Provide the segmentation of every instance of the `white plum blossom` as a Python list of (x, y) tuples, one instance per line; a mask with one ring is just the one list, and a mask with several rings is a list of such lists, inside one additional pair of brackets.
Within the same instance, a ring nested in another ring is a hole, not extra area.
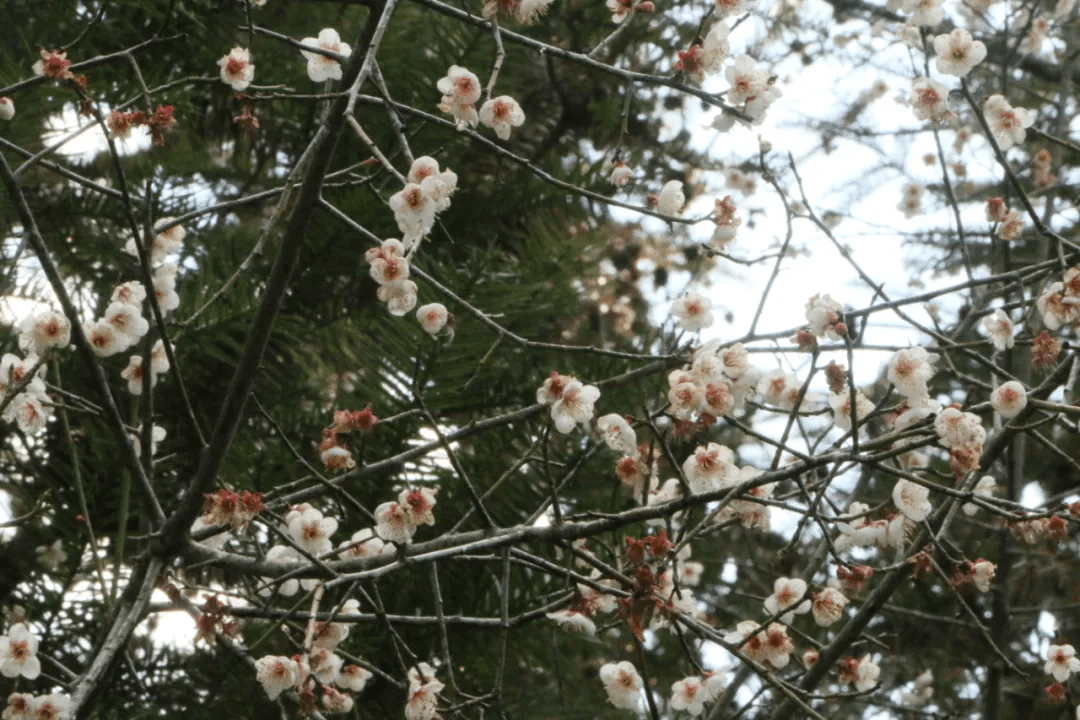
[(175, 290), (176, 286), (176, 277), (178, 273), (178, 266), (174, 263), (166, 263), (155, 270), (152, 280), (153, 289), (160, 309), (163, 313), (179, 308), (180, 299)]
[(537, 402), (543, 404), (552, 404), (561, 398), (569, 384), (576, 381), (575, 377), (566, 375), (562, 375), (553, 371), (550, 376), (546, 379), (536, 393)]
[(420, 307), (417, 311), (416, 316), (424, 331), (433, 336), (438, 335), (446, 325), (450, 316), (445, 306), (440, 303), (430, 303)]
[(919, 120), (930, 120), (936, 124), (950, 117), (950, 112), (947, 106), (948, 89), (943, 85), (926, 77), (918, 77), (913, 82), (909, 103), (912, 107), (915, 118)]
[[(265, 557), (266, 563), (300, 563), (301, 557), (293, 548), (283, 545), (275, 545), (268, 550)], [(275, 591), (286, 598), (294, 595), (300, 590), (299, 580), (295, 578), (290, 578), (281, 582)], [(264, 597), (272, 595), (275, 590), (272, 586), (275, 581), (271, 578), (263, 578), (268, 584), (259, 589), (259, 594)], [(227, 535), (223, 534), (215, 537), (225, 539)], [(200, 516), (195, 523), (204, 519)], [(191, 532), (195, 532), (194, 525)]]
[[(131, 394), (137, 396), (142, 394), (143, 384), (143, 361), (141, 355), (132, 355), (129, 359), (129, 363), (121, 373), (121, 378), (128, 382), (128, 389)], [(157, 375), (151, 372), (150, 379), (150, 385), (152, 389), (155, 385), (157, 380)]]
[[(828, 402), (833, 414), (833, 420), (837, 427), (848, 432), (852, 429), (850, 393), (846, 392), (830, 395)], [(857, 421), (862, 421), (874, 408), (873, 403), (860, 391), (856, 391), (856, 406), (855, 415)]]
[(237, 92), (241, 92), (248, 88), (253, 80), (254, 72), (254, 66), (251, 60), (250, 52), (246, 48), (234, 47), (229, 53), (218, 61), (221, 70), (220, 74), (222, 82), (229, 85)]
[(685, 200), (685, 195), (683, 189), (683, 182), (676, 180), (671, 180), (664, 185), (657, 197), (656, 204), (657, 210), (660, 214), (670, 216), (676, 216), (681, 213)]
[(887, 378), (904, 397), (914, 400), (929, 397), (927, 383), (934, 373), (933, 363), (937, 360), (937, 355), (928, 353), (923, 347), (915, 347), (898, 351), (892, 356), (887, 369)]
[[(997, 487), (995, 477), (988, 475), (982, 477), (977, 483), (972, 491), (974, 495), (985, 498), (992, 497)], [(966, 515), (971, 516), (977, 513), (980, 508), (979, 505), (972, 503), (965, 503), (961, 508)]]
[(84, 327), (84, 333), (92, 351), (99, 357), (107, 357), (122, 351), (129, 346), (128, 336), (118, 330), (111, 324), (105, 320), (98, 320)]
[(600, 391), (594, 385), (584, 385), (580, 382), (575, 380), (567, 384), (562, 396), (552, 404), (551, 416), (556, 428), (560, 433), (567, 434), (573, 431), (577, 424), (587, 425), (591, 420), (593, 415), (593, 407), (595, 402), (600, 396)]
[(333, 547), (329, 538), (336, 530), (339, 522), (333, 518), (324, 517), (322, 512), (309, 504), (304, 503), (288, 513), (285, 518), (288, 534), (298, 546), (311, 555), (320, 556), (330, 552)]
[(995, 94), (987, 98), (984, 104), (983, 109), (986, 121), (994, 138), (1000, 149), (1004, 151), (1019, 143), (1024, 141), (1026, 134), (1025, 129), (1031, 126), (1034, 122), (1034, 117), (1031, 112), (1023, 108), (1013, 108), (1001, 94)]
[(0, 99), (0, 120), (10, 121), (14, 118), (15, 112), (14, 104), (10, 97), (2, 96)]
[(726, 97), (727, 101), (734, 105), (740, 105), (753, 98), (763, 93), (768, 85), (770, 75), (767, 70), (758, 69), (756, 62), (751, 56), (744, 54), (735, 59), (734, 63), (727, 68), (725, 72), (727, 80), (731, 86)]
[(1065, 284), (1059, 281), (1050, 284), (1036, 300), (1036, 306), (1040, 313), (1047, 330), (1053, 332), (1065, 325), (1080, 321), (1080, 303), (1075, 296), (1069, 296), (1065, 291)]
[(545, 616), (554, 621), (560, 626), (567, 630), (588, 635), (595, 635), (596, 631), (595, 623), (584, 613), (577, 610), (569, 609), (547, 613)]
[(1076, 653), (1075, 649), (1071, 644), (1057, 645), (1051, 644), (1049, 648), (1044, 668), (1044, 672), (1053, 676), (1057, 682), (1066, 682), (1071, 673), (1080, 673), (1080, 659), (1075, 657)]
[(142, 317), (140, 308), (120, 302), (112, 302), (106, 310), (104, 320), (113, 326), (117, 332), (125, 336), (128, 346), (134, 344), (149, 331), (149, 322)]
[(421, 662), (408, 671), (409, 686), (408, 691), (408, 698), (405, 710), (406, 720), (433, 720), (437, 715), (437, 694), (443, 690), (446, 685), (435, 678), (435, 670), (429, 664)]
[(365, 687), (367, 683), (372, 676), (371, 672), (360, 666), (355, 664), (344, 665), (337, 678), (336, 684), (340, 687), (356, 692), (361, 692)]
[(264, 656), (256, 661), (256, 678), (262, 685), (270, 700), (275, 700), (285, 691), (295, 686), (301, 677), (301, 670), (297, 662), (287, 656)]
[(637, 445), (635, 432), (625, 418), (613, 413), (602, 416), (597, 419), (597, 427), (609, 448), (624, 455), (629, 455), (635, 452)]
[(808, 300), (805, 307), (805, 315), (811, 333), (816, 337), (826, 337), (833, 341), (839, 341), (846, 328), (842, 321), (842, 306), (828, 294), (822, 295), (815, 295)]
[(607, 663), (602, 666), (599, 672), (599, 676), (604, 685), (609, 701), (616, 708), (632, 710), (636, 711), (640, 706), (640, 697), (644, 684), (634, 665), (626, 661), (616, 663)]
[(929, 498), (929, 489), (901, 477), (897, 482), (893, 490), (892, 497), (895, 505), (906, 517), (915, 522), (920, 522), (928, 516), (933, 508)]
[(624, 187), (633, 177), (633, 170), (624, 163), (618, 160), (612, 168), (608, 179), (610, 183), (618, 187)]
[(674, 301), (672, 307), (672, 313), (681, 327), (689, 332), (693, 332), (710, 327), (713, 323), (713, 316), (711, 312), (711, 300), (697, 292), (687, 292)]
[(870, 655), (866, 655), (858, 661), (858, 666), (855, 672), (855, 687), (857, 691), (864, 692), (869, 690), (877, 685), (878, 680), (880, 673), (880, 667), (870, 659)]
[(676, 710), (684, 710), (692, 716), (701, 715), (704, 711), (704, 704), (715, 700), (721, 693), (726, 682), (726, 677), (721, 673), (708, 673), (704, 676), (691, 676), (675, 682), (672, 686), (671, 709)]
[(949, 407), (942, 410), (938, 415), (935, 421), (935, 429), (943, 446), (955, 450), (980, 449), (986, 437), (986, 432), (982, 425), (979, 417), (971, 413), (965, 413), (956, 407)]
[(342, 560), (375, 557), (393, 552), (393, 548), (385, 544), (381, 538), (377, 536), (372, 528), (364, 528), (354, 533), (349, 540), (342, 541), (339, 545), (339, 551), (338, 555)]
[(962, 28), (957, 28), (947, 35), (943, 34), (934, 37), (933, 43), (936, 55), (936, 67), (938, 72), (959, 77), (963, 77), (969, 73), (972, 68), (983, 60), (987, 54), (986, 46), (980, 41), (974, 40), (969, 32)]
[(704, 70), (709, 73), (716, 73), (720, 70), (730, 51), (729, 36), (730, 30), (724, 22), (718, 22), (713, 24), (705, 38), (701, 52), (701, 60)]
[(323, 708), (327, 713), (334, 714), (341, 714), (350, 712), (354, 706), (354, 701), (351, 696), (332, 687), (324, 686), (322, 690), (322, 702)]
[(394, 213), (396, 222), (403, 236), (402, 241), (405, 248), (410, 248), (418, 241), (430, 232), (435, 222), (436, 204), (434, 200), (425, 193), (421, 185), (409, 182), (402, 190), (391, 196), (388, 202), (390, 208)]
[(827, 627), (838, 621), (841, 617), (848, 600), (839, 589), (829, 586), (812, 596), (811, 610), (815, 621), (819, 626)]
[(693, 493), (702, 493), (725, 488), (730, 485), (738, 473), (733, 452), (730, 448), (714, 443), (704, 446), (700, 446), (684, 461), (682, 469)]
[(138, 281), (130, 281), (118, 285), (114, 290), (111, 297), (110, 302), (121, 302), (129, 305), (138, 306), (146, 299), (146, 290), (142, 283)]
[(58, 538), (51, 543), (52, 544), (39, 546), (35, 550), (38, 561), (45, 567), (51, 571), (55, 571), (59, 567), (67, 560), (67, 554), (63, 549), (63, 544), (62, 539)]
[(412, 521), (410, 514), (405, 506), (396, 502), (381, 503), (376, 509), (374, 513), (377, 523), (375, 531), (384, 541), (400, 544), (407, 544), (415, 533), (417, 527)]
[(415, 283), (407, 279), (399, 279), (382, 285), (377, 291), (377, 299), (387, 303), (387, 308), (391, 315), (400, 317), (412, 310), (416, 306), (418, 289)]
[[(310, 79), (315, 82), (322, 82), (328, 80), (340, 80), (342, 76), (342, 68), (338, 60), (325, 55), (307, 50), (300, 50), (301, 54), (307, 61), (307, 72)], [(351, 55), (351, 48), (347, 43), (343, 43), (337, 31), (331, 28), (322, 29), (317, 38), (308, 37), (301, 40), (302, 44), (335, 53), (346, 58)]]
[(454, 65), (449, 68), (448, 75), (437, 82), (437, 89), (443, 94), (439, 109), (453, 116), (459, 128), (463, 128), (467, 126), (476, 127), (479, 122), (479, 117), (474, 103), (481, 97), (481, 87), (477, 76), (463, 67)]
[(984, 559), (979, 559), (971, 565), (971, 574), (972, 580), (976, 587), (981, 592), (988, 592), (990, 588), (990, 584), (994, 577), (996, 572), (996, 565)]
[(525, 115), (516, 100), (509, 96), (500, 96), (489, 100), (482, 105), (479, 111), (479, 120), (484, 126), (492, 128), (500, 139), (508, 141), (513, 127), (519, 127), (525, 122)]
[(53, 311), (48, 311), (28, 316), (20, 325), (19, 347), (25, 352), (36, 355), (41, 355), (53, 348), (62, 348), (68, 346), (70, 339), (70, 324), (68, 320), (63, 314)]
[(811, 610), (811, 601), (808, 599), (798, 602), (806, 594), (807, 588), (806, 582), (798, 578), (788, 578), (780, 577), (774, 583), (774, 593), (764, 600), (765, 611), (771, 616), (783, 611), (788, 611), (781, 616), (781, 621), (790, 624), (795, 614), (802, 614)]
[(999, 308), (992, 314), (985, 317), (982, 322), (982, 326), (987, 332), (996, 350), (1003, 351), (1014, 346), (1014, 325), (1008, 314), (1003, 310)]
[(68, 695), (60, 693), (54, 693), (36, 697), (30, 703), (30, 717), (34, 720), (66, 720), (70, 715), (71, 700)]
[(34, 680), (40, 675), (41, 669), (40, 662), (36, 655), (38, 644), (38, 640), (30, 631), (25, 624), (18, 623), (11, 626), (6, 636), (0, 636), (0, 673), (9, 678), (24, 677), (28, 680)]
[(944, 18), (944, 13), (942, 9), (943, 0), (916, 0), (914, 11), (909, 19), (913, 25), (931, 27), (938, 25)]
[(1025, 387), (1018, 381), (1008, 381), (997, 387), (991, 394), (990, 401), (992, 406), (1002, 418), (1009, 419), (1016, 417), (1027, 405), (1027, 396)]
[(331, 648), (323, 646), (314, 646), (308, 655), (308, 660), (311, 673), (321, 684), (328, 685), (335, 682), (344, 662), (342, 657), (334, 653)]

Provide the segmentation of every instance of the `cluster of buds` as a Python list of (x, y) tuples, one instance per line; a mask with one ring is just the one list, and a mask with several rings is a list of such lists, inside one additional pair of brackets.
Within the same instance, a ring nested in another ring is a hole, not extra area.
[(1007, 525), (1015, 538), (1033, 545), (1044, 539), (1055, 541), (1063, 541), (1068, 539), (1069, 530), (1068, 521), (1058, 515), (1011, 521)]
[(372, 413), (370, 407), (360, 411), (340, 410), (334, 412), (334, 421), (330, 428), (323, 429), (323, 437), (319, 447), (320, 458), (326, 470), (345, 470), (355, 467), (355, 461), (341, 435), (354, 433), (367, 434), (374, 426), (378, 422), (378, 418)]
[(723, 199), (715, 200), (714, 218), (716, 226), (708, 246), (716, 251), (724, 251), (731, 245), (735, 238), (737, 230), (741, 224), (741, 219), (737, 217), (737, 208), (730, 195), (726, 195)]
[(1057, 181), (1057, 177), (1051, 172), (1053, 158), (1051, 154), (1047, 149), (1043, 148), (1038, 151), (1033, 158), (1032, 162), (1035, 186), (1040, 189), (1045, 189), (1051, 186)]
[(988, 592), (996, 571), (996, 565), (982, 558), (972, 561), (966, 561), (955, 569), (954, 575), (950, 582), (953, 587), (962, 587), (970, 584), (975, 586), (980, 592)]
[(999, 197), (992, 197), (987, 200), (986, 215), (988, 221), (997, 224), (996, 233), (999, 238), (1006, 241), (1011, 241), (1020, 237), (1024, 228), (1024, 218), (1018, 210), (1008, 210), (1003, 199)]
[(215, 645), (218, 631), (227, 638), (235, 638), (239, 629), (237, 621), (231, 616), (228, 606), (221, 602), (216, 595), (207, 595), (199, 615), (195, 618), (197, 631), (194, 642), (204, 641), (209, 645)]
[(261, 493), (255, 493), (245, 490), (241, 494), (225, 489), (221, 489), (216, 493), (205, 495), (206, 500), (203, 508), (202, 519), (207, 526), (229, 525), (234, 531), (245, 527), (261, 512), (265, 509)]
[(174, 118), (174, 105), (158, 105), (153, 114), (140, 111), (123, 112), (115, 109), (110, 115), (107, 121), (108, 127), (113, 137), (117, 139), (127, 139), (134, 128), (145, 127), (150, 131), (152, 142), (155, 146), (163, 146), (165, 142), (165, 134), (173, 130), (178, 121)]
[(551, 417), (557, 431), (564, 434), (572, 433), (578, 424), (587, 425), (591, 422), (594, 412), (594, 405), (601, 395), (599, 389), (592, 385), (585, 385), (573, 376), (563, 375), (553, 371), (537, 391), (537, 402), (551, 406)]
[(874, 572), (873, 568), (863, 565), (847, 567), (842, 565), (837, 567), (836, 575), (846, 589), (854, 591), (858, 591), (862, 589), (866, 581), (873, 576)]
[(632, 13), (639, 13), (646, 14), (655, 12), (655, 4), (650, 0), (606, 0), (606, 6), (608, 10), (612, 12), (612, 22), (620, 24), (626, 20)]

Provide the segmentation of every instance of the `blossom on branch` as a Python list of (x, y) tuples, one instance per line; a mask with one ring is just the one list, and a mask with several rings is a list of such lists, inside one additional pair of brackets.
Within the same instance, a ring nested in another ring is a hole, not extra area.
[(987, 98), (983, 106), (983, 112), (991, 133), (998, 146), (1003, 152), (1015, 145), (1024, 141), (1026, 134), (1025, 129), (1031, 126), (1034, 122), (1034, 114), (1023, 108), (1013, 108), (1001, 94), (995, 94)]
[[(301, 54), (307, 61), (307, 72), (310, 79), (315, 82), (322, 82), (328, 80), (340, 80), (342, 76), (342, 68), (338, 60), (325, 55), (307, 50), (300, 50)], [(331, 28), (322, 29), (317, 38), (308, 37), (301, 40), (302, 44), (315, 47), (335, 53), (345, 58), (351, 56), (351, 47), (346, 43), (342, 42), (337, 31)]]
[(487, 100), (479, 110), (479, 121), (485, 126), (494, 129), (498, 137), (504, 141), (510, 138), (512, 128), (521, 126), (525, 120), (525, 115), (516, 100), (506, 95)]
[(222, 82), (229, 85), (237, 92), (245, 90), (253, 82), (254, 69), (249, 50), (239, 47), (234, 47), (229, 53), (218, 61), (221, 70), (220, 75)]
[(634, 665), (626, 661), (616, 663), (606, 663), (600, 668), (599, 676), (604, 685), (610, 703), (617, 708), (637, 711), (641, 703), (641, 692), (644, 688), (644, 684)]
[(987, 54), (986, 46), (980, 41), (974, 40), (968, 30), (957, 28), (947, 35), (942, 34), (934, 37), (933, 42), (936, 55), (936, 67), (938, 71), (944, 74), (963, 77), (969, 73), (972, 68), (983, 60)]

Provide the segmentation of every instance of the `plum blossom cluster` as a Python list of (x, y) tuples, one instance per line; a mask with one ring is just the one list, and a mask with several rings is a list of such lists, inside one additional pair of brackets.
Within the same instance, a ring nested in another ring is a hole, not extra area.
[(359, 411), (341, 410), (335, 411), (333, 425), (323, 430), (323, 436), (318, 449), (325, 469), (330, 470), (344, 470), (355, 467), (355, 461), (343, 436), (354, 434), (365, 435), (378, 423), (378, 419), (368, 407)]
[(119, 110), (113, 110), (106, 121), (112, 138), (123, 140), (129, 138), (134, 128), (145, 127), (150, 131), (152, 143), (157, 146), (165, 145), (165, 134), (173, 129), (177, 123), (174, 113), (174, 105), (158, 105), (153, 113), (147, 113), (140, 110), (126, 112)]
[[(363, 690), (371, 676), (370, 672), (358, 665), (353, 664), (345, 665), (342, 657), (334, 652), (338, 643), (348, 635), (348, 625), (341, 623), (346, 628), (342, 633), (332, 634), (320, 633), (308, 652), (290, 657), (267, 655), (256, 661), (256, 677), (271, 700), (275, 700), (283, 693), (291, 690), (297, 694), (301, 706), (314, 709), (316, 688), (320, 692), (322, 710), (334, 714), (351, 712), (354, 705), (352, 694)], [(346, 603), (342, 610), (356, 610), (344, 607), (357, 601), (353, 600)]]
[(726, 686), (727, 679), (723, 672), (707, 672), (699, 676), (689, 676), (672, 684), (670, 707), (674, 710), (685, 710), (690, 716), (699, 716), (704, 712), (706, 703), (712, 702), (719, 697)]
[(855, 547), (903, 548), (906, 533), (905, 522), (906, 513), (891, 514), (886, 517), (874, 518), (870, 516), (870, 506), (860, 502), (854, 502), (849, 506), (846, 517), (835, 522), (840, 533), (834, 540), (834, 546), (839, 553)]
[(216, 493), (205, 495), (205, 501), (203, 509), (202, 518), (206, 526), (228, 525), (234, 530), (239, 530), (248, 526), (255, 517), (265, 509), (261, 493), (255, 493), (245, 490), (240, 494), (223, 488)]
[(24, 677), (28, 680), (35, 680), (41, 674), (41, 664), (37, 657), (38, 639), (24, 623), (15, 623), (9, 629), (7, 635), (0, 637), (0, 674), (8, 678)]
[(435, 496), (439, 489), (424, 487), (417, 489), (404, 489), (400, 491), (397, 501), (383, 503), (376, 507), (374, 512), (377, 524), (374, 530), (383, 540), (401, 545), (409, 543), (420, 525), (434, 525), (435, 521), (433, 511), (436, 501)]
[(668, 412), (679, 421), (691, 421), (696, 417), (698, 422), (707, 427), (717, 418), (742, 408), (761, 378), (761, 372), (750, 364), (748, 351), (740, 342), (725, 347), (718, 341), (710, 341), (695, 351), (690, 365), (669, 373)]
[(408, 671), (408, 695), (405, 710), (406, 720), (433, 720), (437, 718), (438, 693), (444, 689), (445, 685), (435, 677), (435, 669), (427, 663), (420, 662)]
[(29, 355), (24, 360), (13, 354), (6, 353), (0, 361), (0, 396), (7, 405), (3, 412), (3, 421), (16, 423), (21, 431), (28, 434), (34, 434), (44, 429), (53, 411), (44, 380), (45, 366), (37, 356)]
[(1062, 280), (1051, 283), (1037, 299), (1036, 304), (1047, 330), (1054, 331), (1067, 326), (1073, 326), (1080, 327), (1080, 265), (1068, 268), (1065, 272)]
[(400, 317), (414, 308), (417, 301), (417, 285), (409, 279), (410, 266), (404, 245), (398, 239), (388, 239), (383, 242), (381, 246), (370, 249), (365, 253), (365, 259), (369, 264), (369, 274), (379, 285), (377, 296), (379, 300), (387, 304), (387, 308), (392, 315)]
[(420, 241), (432, 230), (437, 214), (450, 208), (450, 199), (457, 187), (457, 175), (451, 170), (440, 171), (438, 161), (428, 156), (422, 156), (414, 161), (410, 169), (405, 187), (390, 197), (389, 204), (402, 235), (403, 248), (411, 255)]
[(979, 468), (979, 457), (982, 452), (986, 434), (979, 417), (971, 413), (964, 412), (955, 404), (942, 410), (935, 419), (935, 427), (940, 443), (950, 451), (950, 467), (954, 475), (958, 480), (969, 472)]
[(594, 385), (585, 385), (573, 376), (563, 375), (553, 371), (537, 391), (537, 402), (551, 406), (550, 414), (555, 427), (560, 433), (569, 434), (580, 424), (587, 425), (592, 419), (594, 412), (594, 404), (600, 396), (600, 391)]
[(513, 128), (522, 126), (525, 120), (524, 112), (514, 98), (505, 95), (489, 99), (477, 111), (476, 102), (481, 98), (482, 90), (478, 77), (464, 67), (454, 65), (448, 70), (448, 74), (437, 82), (437, 89), (443, 94), (438, 108), (453, 117), (459, 129), (470, 127), (474, 128), (480, 123), (494, 130), (500, 139), (508, 140)]
[[(290, 509), (284, 518), (285, 524), (281, 531), (292, 541), (287, 545), (274, 545), (266, 553), (266, 561), (272, 563), (299, 563), (302, 559), (301, 550), (305, 556), (319, 557), (329, 555), (335, 550), (330, 537), (337, 529), (339, 523), (336, 519), (324, 516), (322, 512), (308, 503), (303, 503)], [(276, 590), (270, 578), (263, 578), (268, 582), (260, 591), (261, 595), (268, 596), (275, 592), (286, 597), (294, 595), (300, 588), (310, 590), (318, 584), (317, 580), (306, 578), (302, 579), (290, 578), (276, 584)]]
[(698, 39), (685, 51), (678, 51), (678, 60), (675, 65), (676, 69), (686, 74), (697, 83), (701, 83), (705, 81), (706, 74), (716, 74), (720, 72), (730, 50), (729, 39), (730, 29), (724, 22), (718, 22), (713, 25), (704, 40)]
[(67, 694), (55, 693), (39, 696), (35, 696), (31, 694), (15, 692), (8, 697), (8, 703), (2, 714), (4, 720), (66, 720), (70, 717), (71, 705), (71, 699)]

